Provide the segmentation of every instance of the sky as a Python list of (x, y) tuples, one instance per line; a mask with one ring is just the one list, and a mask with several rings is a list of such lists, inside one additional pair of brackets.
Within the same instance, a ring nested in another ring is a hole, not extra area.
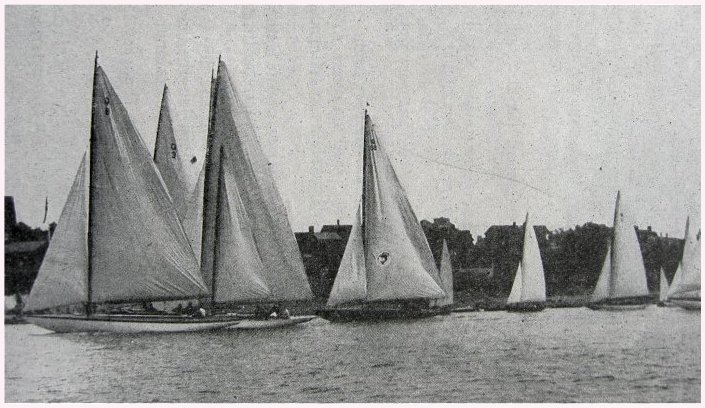
[(611, 225), (617, 190), (635, 225), (682, 238), (687, 217), (700, 226), (700, 86), (700, 10), (699, 6), (661, 7), (629, 6), (231, 6), (5, 6), (5, 194), (14, 196), (19, 220), (33, 226), (42, 226), (45, 196), (49, 202), (47, 222), (57, 221), (89, 138), (93, 60), (97, 49), (101, 64), (149, 149), (153, 149), (163, 85), (169, 84), (175, 130), (183, 157), (197, 156), (197, 164), (186, 164), (193, 185), (205, 151), (210, 75), (221, 54), (247, 107), (295, 231), (304, 231), (311, 225), (352, 222), (361, 193), (363, 124), (366, 104), (419, 220), (445, 216), (459, 227), (480, 236), (490, 225), (521, 223), (528, 211), (533, 223), (553, 230), (593, 222)]

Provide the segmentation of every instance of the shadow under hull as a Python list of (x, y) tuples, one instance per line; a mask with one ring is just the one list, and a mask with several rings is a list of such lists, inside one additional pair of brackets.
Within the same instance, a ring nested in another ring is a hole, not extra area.
[(609, 310), (614, 311), (625, 310), (638, 310), (643, 309), (648, 305), (653, 303), (651, 296), (644, 296), (622, 297), (605, 299), (588, 304), (587, 307), (593, 310)]
[(505, 305), (505, 310), (509, 312), (537, 312), (541, 311), (545, 309), (545, 302), (519, 302), (517, 303), (513, 303)]
[(347, 307), (327, 308), (316, 311), (318, 316), (329, 321), (338, 323), (343, 322), (355, 322), (397, 320), (402, 320), (426, 318), (444, 314), (450, 314), (452, 308), (448, 307), (420, 308), (407, 308), (385, 307), (381, 306), (377, 307), (356, 307)]

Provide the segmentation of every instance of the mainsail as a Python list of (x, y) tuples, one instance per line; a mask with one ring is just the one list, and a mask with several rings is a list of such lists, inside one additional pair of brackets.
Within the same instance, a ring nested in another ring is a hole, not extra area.
[[(618, 192), (615, 208), (614, 219), (614, 231), (610, 249), (604, 263), (600, 278), (593, 294), (593, 301), (608, 298), (620, 298), (644, 296), (649, 295), (646, 278), (646, 273), (636, 231), (630, 220), (630, 215), (620, 200), (620, 192)], [(605, 296), (603, 285), (606, 285), (607, 292)]]
[(693, 296), (700, 297), (700, 244), (694, 231), (690, 229), (689, 220), (689, 216), (686, 222), (684, 246), (682, 259), (678, 268), (682, 268), (681, 274), (676, 273), (676, 275), (669, 291), (668, 297), (688, 297)]
[(669, 286), (669, 285), (664, 271), (662, 267), (660, 271), (659, 294), (659, 301), (662, 302), (666, 301), (668, 296)]
[(524, 228), (524, 236), (523, 243), (522, 258), (515, 277), (514, 284), (507, 303), (532, 302), (545, 302), (546, 296), (544, 270), (540, 252), (533, 225), (529, 221), (529, 215), (527, 212)]
[(169, 92), (168, 85), (164, 84), (163, 94), (159, 118), (154, 154), (154, 161), (163, 179), (169, 193), (171, 197), (180, 220), (183, 220), (186, 214), (187, 208), (188, 187), (182, 161), (174, 133)]
[[(96, 63), (94, 78), (90, 158), (87, 186), (84, 165), (80, 167), (60, 220), (61, 232), (51, 240), (49, 257), (33, 290), (38, 292), (30, 309), (48, 308), (78, 302), (109, 302), (150, 301), (198, 297), (206, 294), (207, 290), (198, 271), (198, 265), (167, 191), (149, 152), (131, 121), (127, 112), (102, 69)], [(62, 286), (50, 288), (44, 286), (59, 281), (65, 282)], [(88, 209), (83, 204), (86, 187), (88, 191)], [(53, 293), (39, 301), (40, 293)], [(64, 294), (64, 288), (74, 288)]]
[[(228, 195), (227, 202), (231, 225), (230, 236), (235, 238), (239, 233), (240, 246), (227, 249), (238, 257), (246, 258), (248, 265), (255, 265), (253, 270), (247, 273), (261, 275), (260, 282), (247, 291), (249, 295), (260, 294), (260, 299), (275, 301), (309, 299), (313, 297), (310, 289), (297, 243), (289, 223), (285, 207), (277, 190), (270, 169), (270, 164), (263, 153), (244, 105), (232, 84), (225, 63), (220, 60), (212, 97), (211, 116), (204, 179), (203, 224), (201, 255), (201, 267), (204, 278), (209, 285), (220, 285), (218, 276), (226, 272), (219, 269), (224, 266), (218, 258), (226, 251), (218, 236), (223, 220), (223, 197)], [(251, 251), (247, 255), (235, 251)], [(257, 262), (261, 262), (262, 267), (256, 266)], [(240, 281), (232, 285), (241, 285)]]
[[(433, 257), (424, 234), (380, 140), (375, 131), (369, 116), (365, 112), (363, 196), (361, 208), (361, 222), (355, 221), (354, 230), (359, 225), (359, 239), (351, 233), (328, 304), (332, 306), (352, 300), (372, 301), (422, 298), (437, 299), (445, 296)], [(364, 269), (360, 268), (362, 259), (364, 259)], [(364, 292), (362, 288), (363, 275), (365, 286)]]

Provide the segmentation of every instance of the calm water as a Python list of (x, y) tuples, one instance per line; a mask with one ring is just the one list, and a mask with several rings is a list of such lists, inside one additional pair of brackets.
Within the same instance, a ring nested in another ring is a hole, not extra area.
[(57, 335), (31, 325), (5, 326), (6, 373), (5, 394), (6, 402), (339, 402), (513, 402), (517, 401), (534, 402), (633, 402), (700, 401), (700, 312), (651, 306), (642, 311), (612, 312), (581, 309), (548, 309), (538, 314), (512, 314), (504, 312), (466, 313), (415, 321), (360, 324), (332, 324), (320, 319), (293, 328), (258, 332), (226, 331), (204, 334), (124, 335), (94, 334)]

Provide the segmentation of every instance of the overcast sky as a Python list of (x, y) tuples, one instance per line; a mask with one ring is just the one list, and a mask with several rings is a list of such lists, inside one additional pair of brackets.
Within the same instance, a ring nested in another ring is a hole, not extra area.
[(15, 196), (19, 220), (34, 226), (41, 225), (45, 196), (49, 196), (49, 221), (57, 220), (89, 138), (93, 55), (98, 49), (102, 65), (148, 147), (153, 149), (163, 84), (169, 83), (177, 138), (186, 157), (198, 156), (198, 164), (187, 166), (194, 180), (204, 155), (210, 73), (221, 53), (250, 113), (295, 231), (339, 220), (350, 224), (361, 193), (363, 111), (366, 102), (419, 220), (443, 216), (478, 236), (491, 224), (521, 223), (529, 210), (534, 224), (566, 229), (589, 221), (611, 225), (618, 188), (637, 225), (682, 237), (687, 214), (700, 225), (700, 7), (367, 7), (178, 7), (174, 6), (60, 7), (5, 6), (5, 194)]

